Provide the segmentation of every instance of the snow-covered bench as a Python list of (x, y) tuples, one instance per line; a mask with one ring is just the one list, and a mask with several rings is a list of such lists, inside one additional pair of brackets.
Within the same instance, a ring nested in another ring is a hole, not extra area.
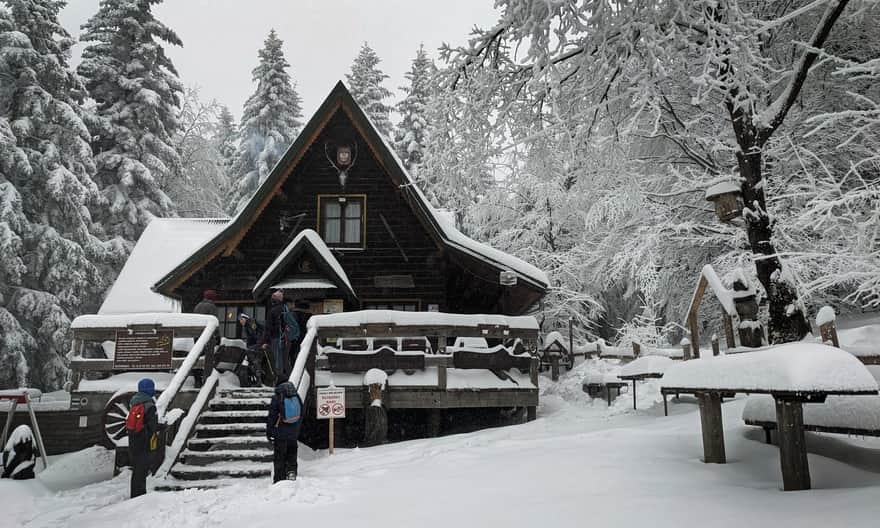
[(675, 393), (694, 393), (699, 399), (705, 463), (726, 463), (720, 398), (725, 393), (769, 394), (775, 401), (776, 423), (780, 424), (779, 431), (780, 458), (785, 491), (810, 489), (810, 478), (804, 439), (803, 403), (823, 403), (827, 397), (840, 395), (865, 397), (878, 394), (878, 384), (869, 371), (852, 355), (839, 349), (820, 344), (790, 343), (760, 351), (730, 356), (714, 357), (680, 363), (667, 369), (664, 375), (661, 390), (664, 394)]
[[(632, 382), (632, 387), (633, 409), (637, 409), (636, 390), (637, 381), (648, 379), (653, 379), (662, 378), (665, 372), (673, 363), (671, 358), (660, 356), (643, 356), (623, 366), (618, 376), (619, 379)], [(664, 410), (666, 413), (666, 400), (664, 397)]]
[(612, 401), (611, 391), (616, 389), (616, 396), (619, 396), (622, 388), (628, 384), (627, 382), (622, 380), (615, 373), (591, 373), (583, 380), (582, 390), (588, 394), (592, 399), (604, 392), (609, 408)]

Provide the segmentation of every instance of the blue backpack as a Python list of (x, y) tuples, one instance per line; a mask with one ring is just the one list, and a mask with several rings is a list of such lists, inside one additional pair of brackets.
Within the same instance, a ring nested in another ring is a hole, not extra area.
[(298, 394), (294, 394), (293, 396), (284, 396), (282, 403), (282, 407), (280, 415), (280, 422), (291, 424), (299, 422), (301, 417), (302, 406)]
[(285, 348), (298, 341), (301, 335), (300, 329), (293, 312), (290, 311), (286, 304), (282, 304), (281, 332), (281, 338), (283, 339)]

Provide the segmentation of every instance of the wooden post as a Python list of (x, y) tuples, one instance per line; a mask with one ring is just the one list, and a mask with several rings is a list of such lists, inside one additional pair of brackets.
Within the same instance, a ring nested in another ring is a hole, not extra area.
[(662, 394), (664, 407), (664, 416), (668, 416), (668, 408), (667, 395), (664, 391)]
[(447, 366), (445, 362), (438, 365), (438, 389), (442, 390), (446, 390), (447, 386)]
[(536, 406), (528, 406), (527, 409), (527, 421), (532, 421), (536, 420)]
[(329, 419), (329, 455), (334, 455), (334, 418), (331, 416)]
[(559, 356), (557, 353), (550, 351), (551, 375), (551, 379), (554, 381), (558, 381), (559, 377)]
[(639, 343), (634, 341), (632, 344), (633, 351), (633, 355), (634, 359), (636, 359), (640, 357), (641, 349), (641, 347)]
[(807, 490), (811, 488), (811, 483), (805, 442), (803, 422), (803, 402), (798, 400), (775, 397), (777, 420), (777, 431), (784, 491)]
[(711, 392), (707, 393), (697, 393), (699, 404), (704, 452), (704, 463), (726, 463), (721, 406), (721, 394), (718, 392)]
[(835, 321), (831, 321), (826, 323), (819, 327), (822, 341), (824, 343), (831, 343), (835, 347), (839, 347), (838, 333), (837, 334)]
[(636, 389), (637, 380), (633, 379), (632, 381), (633, 385), (633, 410), (637, 410)]
[(718, 337), (716, 334), (713, 334), (711, 339), (711, 343), (713, 356), (719, 356), (720, 352), (720, 345)]
[(25, 389), (24, 393), (24, 397), (27, 405), (27, 409), (32, 423), (34, 433), (41, 456), (44, 468), (44, 469), (48, 468), (48, 464), (46, 452), (39, 427), (35, 414), (27, 392)]
[(447, 341), (448, 337), (447, 334), (443, 333), (444, 334), (438, 335), (438, 347), (437, 354), (445, 354), (446, 352)]
[(691, 354), (691, 347), (690, 343), (687, 339), (683, 339), (681, 343), (682, 348), (683, 352), (683, 360), (686, 361), (692, 359)]
[(532, 357), (529, 370), (530, 380), (534, 386), (534, 387), (538, 388), (538, 379), (539, 361), (537, 357)]
[(733, 328), (733, 324), (732, 319), (726, 312), (722, 314), (722, 320), (725, 334), (725, 338), (728, 349), (736, 348), (735, 335)]

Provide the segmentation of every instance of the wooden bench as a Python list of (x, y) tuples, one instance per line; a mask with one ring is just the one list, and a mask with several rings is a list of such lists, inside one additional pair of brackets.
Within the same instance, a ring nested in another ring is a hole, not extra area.
[[(851, 398), (845, 397), (831, 397), (820, 406), (811, 406), (806, 409), (804, 415), (804, 431), (862, 436), (880, 437), (880, 398), (868, 397)], [(743, 420), (746, 425), (761, 427), (764, 431), (766, 443), (772, 444), (771, 431), (779, 428), (771, 410), (773, 403), (766, 401), (761, 397), (751, 397), (747, 403), (743, 413)]]
[(587, 383), (583, 384), (582, 389), (593, 399), (604, 392), (606, 397), (608, 406), (610, 407), (612, 402), (611, 389), (616, 390), (616, 397), (620, 395), (622, 387), (629, 385), (624, 381), (614, 382), (616, 381), (607, 381), (609, 382), (593, 383)]
[(416, 353), (400, 354), (390, 347), (384, 346), (372, 352), (350, 353), (346, 351), (328, 351), (326, 354), (329, 370), (333, 372), (365, 372), (373, 368), (377, 368), (391, 374), (397, 370), (412, 371), (426, 369), (425, 355)]

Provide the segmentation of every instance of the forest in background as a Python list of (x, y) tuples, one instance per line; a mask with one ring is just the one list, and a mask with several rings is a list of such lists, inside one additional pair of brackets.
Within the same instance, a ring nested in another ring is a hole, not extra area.
[[(424, 47), (416, 51), (406, 83), (394, 96), (375, 52), (364, 42), (345, 77), (347, 86), (435, 205), (454, 212), (460, 231), (543, 268), (551, 278), (550, 292), (535, 312), (545, 332), (574, 325), (578, 336), (666, 344), (681, 337), (681, 322), (701, 268), (712, 263), (727, 280), (740, 268), (760, 293), (763, 320), (774, 343), (800, 338), (818, 307), (829, 304), (846, 313), (880, 308), (880, 180), (880, 3), (870, 0), (647, 1), (620, 4), (592, 1), (499, 0), (496, 26), (476, 29), (468, 42), (444, 44), (432, 59)], [(236, 120), (231, 110), (185, 86), (164, 49), (185, 44), (151, 12), (158, 0), (105, 0), (82, 29), (83, 59), (74, 69), (69, 62), (74, 41), (57, 20), (65, 3), (57, 0), (0, 0), (0, 386), (60, 387), (65, 378), (70, 319), (96, 310), (141, 232), (154, 216), (224, 217), (243, 206), (303, 127), (302, 105), (280, 36), (271, 30), (255, 58), (254, 89)], [(721, 182), (739, 187), (743, 213), (730, 221), (719, 221), (705, 191)], [(710, 325), (716, 309), (703, 309)]]

